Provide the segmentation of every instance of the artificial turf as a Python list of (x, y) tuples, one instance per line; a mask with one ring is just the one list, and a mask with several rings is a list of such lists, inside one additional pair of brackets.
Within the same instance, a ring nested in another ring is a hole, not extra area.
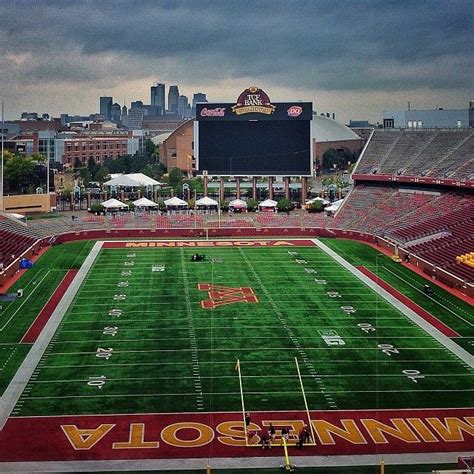
[[(309, 408), (315, 410), (383, 408), (468, 407), (472, 402), (474, 375), (453, 354), (355, 277), (316, 247), (279, 248), (205, 248), (205, 262), (191, 262), (194, 249), (173, 248), (153, 249), (103, 249), (71, 305), (41, 362), (37, 377), (29, 382), (29, 390), (21, 397), (22, 407), (15, 410), (16, 415), (41, 415), (215, 411), (237, 411), (242, 408), (236, 361), (240, 360), (244, 401), (249, 411), (304, 410), (304, 403), (295, 357), (298, 363)], [(236, 288), (252, 288), (259, 303), (239, 302), (210, 309), (202, 308), (201, 302), (208, 299), (208, 292), (198, 289), (200, 283)], [(374, 253), (342, 243), (340, 248), (330, 242), (349, 262), (352, 253), (357, 254), (352, 263), (373, 266)], [(391, 274), (397, 271), (388, 258), (375, 256), (377, 272), (397, 288), (405, 282)], [(74, 261), (72, 252), (57, 253), (52, 264), (70, 268), (82, 261), (90, 246), (76, 249), (82, 257)], [(470, 326), (458, 322), (457, 330), (469, 337)], [(330, 345), (327, 341), (341, 340), (344, 344)], [(161, 264), (165, 271), (151, 271)], [(117, 299), (117, 295), (126, 295), (124, 300)], [(386, 267), (392, 271), (381, 274)]]

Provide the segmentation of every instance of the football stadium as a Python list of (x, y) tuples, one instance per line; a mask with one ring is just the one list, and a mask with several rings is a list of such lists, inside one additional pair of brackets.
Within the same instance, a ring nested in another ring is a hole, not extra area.
[[(0, 353), (0, 471), (56, 470), (113, 471), (120, 461), (120, 469), (186, 472), (275, 472), (279, 469), (313, 472), (429, 472), (435, 468), (469, 469), (474, 453), (474, 134), (473, 130), (377, 130), (373, 131), (352, 173), (353, 186), (334, 214), (290, 213), (120, 213), (33, 220), (26, 225), (4, 214), (0, 218), (1, 250), (5, 264), (1, 274)], [(271, 103), (266, 95), (262, 103), (209, 104), (195, 125), (200, 175), (241, 176), (311, 176), (311, 104)], [(235, 131), (248, 137), (236, 151)], [(258, 154), (267, 157), (253, 167)]]

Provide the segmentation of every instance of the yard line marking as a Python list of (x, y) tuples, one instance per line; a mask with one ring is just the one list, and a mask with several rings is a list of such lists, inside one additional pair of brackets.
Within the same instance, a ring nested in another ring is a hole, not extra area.
[[(108, 394), (100, 393), (89, 395), (70, 395), (48, 396), (38, 396), (28, 397), (28, 400), (42, 400), (57, 399), (80, 398), (99, 398), (101, 399), (105, 397), (109, 398), (126, 397), (194, 397), (196, 393), (149, 393), (145, 394), (141, 393), (127, 394)], [(412, 388), (408, 389), (396, 389), (384, 390), (384, 393), (411, 393), (415, 392), (420, 393), (459, 393), (459, 389), (435, 389)], [(306, 393), (315, 394), (321, 394), (325, 392), (332, 394), (371, 393), (379, 393), (379, 390), (329, 390), (307, 390)], [(211, 396), (238, 396), (239, 392), (207, 392)], [(292, 395), (301, 394), (300, 390), (280, 390), (279, 393)], [(274, 392), (264, 391), (248, 391), (247, 394), (252, 395), (267, 395)], [(474, 389), (463, 389), (463, 391), (470, 392), (474, 392)]]
[(196, 401), (199, 410), (199, 404), (202, 399), (201, 384), (201, 375), (200, 371), (197, 346), (193, 320), (193, 311), (189, 291), (188, 275), (185, 263), (185, 258), (183, 248), (180, 252), (181, 262), (181, 266), (184, 284), (183, 287), (185, 297), (186, 309), (186, 316), (188, 327), (188, 338), (190, 343), (193, 367), (196, 395)]

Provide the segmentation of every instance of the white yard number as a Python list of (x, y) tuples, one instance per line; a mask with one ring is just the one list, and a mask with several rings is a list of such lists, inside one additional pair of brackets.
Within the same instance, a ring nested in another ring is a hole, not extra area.
[(299, 264), (307, 264), (307, 261), (303, 259), (295, 259), (295, 262)]
[(134, 261), (125, 261), (124, 264), (124, 266), (134, 266)]
[(127, 281), (120, 281), (119, 283), (118, 281), (117, 287), (122, 288), (124, 288), (129, 286), (129, 282)]
[(297, 254), (297, 252), (293, 251), (288, 251), (288, 255), (292, 256), (296, 256)]
[(118, 327), (116, 326), (107, 326), (105, 327), (104, 328), (103, 333), (104, 335), (108, 335), (115, 336), (116, 335), (118, 331)]
[(121, 309), (113, 309), (108, 312), (109, 316), (114, 316), (118, 318), (123, 314), (121, 313), (123, 313)]
[(135, 258), (136, 256), (136, 254), (134, 253), (131, 253), (127, 254), (127, 257), (130, 258)]
[(315, 274), (318, 272), (315, 269), (311, 268), (305, 268), (305, 272), (309, 274)]
[(389, 344), (378, 344), (378, 348), (382, 349), (382, 352), (387, 355), (390, 356), (392, 355), (390, 354), (399, 354), (399, 353), (398, 349), (394, 348), (395, 347)]
[(126, 295), (124, 294), (115, 294), (113, 298), (116, 301), (122, 301), (126, 299)]
[(89, 382), (87, 382), (87, 385), (91, 386), (96, 387), (99, 389), (101, 389), (106, 382), (106, 376), (102, 375), (100, 376), (95, 376), (89, 377)]
[(165, 271), (165, 265), (153, 265), (152, 268), (152, 272), (161, 272)]
[(340, 292), (334, 291), (330, 291), (326, 293), (328, 294), (327, 295), (331, 298), (339, 298), (342, 296), (338, 293)]
[(131, 270), (126, 270), (121, 272), (121, 276), (131, 276), (132, 274)]
[(107, 360), (112, 356), (113, 350), (112, 348), (104, 349), (106, 348), (97, 348), (96, 355), (96, 357), (103, 358), (104, 358)]
[(356, 309), (354, 307), (350, 306), (341, 306), (341, 308), (345, 313), (350, 314), (355, 313), (356, 311)]
[(363, 331), (366, 333), (372, 332), (377, 330), (370, 324), (368, 323), (360, 323), (356, 325)]
[(425, 377), (424, 375), (420, 375), (422, 374), (417, 370), (413, 370), (409, 369), (407, 370), (403, 370), (402, 373), (409, 379), (416, 383), (418, 379), (424, 379)]
[(315, 279), (316, 284), (321, 285), (326, 285), (327, 283), (328, 282), (324, 279)]
[(339, 336), (337, 332), (333, 330), (320, 330), (319, 333), (323, 339), (325, 343), (329, 346), (340, 346), (345, 345), (345, 343), (341, 337), (342, 336)]

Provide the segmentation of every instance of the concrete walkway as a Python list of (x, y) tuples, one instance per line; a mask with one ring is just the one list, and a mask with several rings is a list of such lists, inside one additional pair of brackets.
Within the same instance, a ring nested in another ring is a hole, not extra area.
[[(25, 473), (48, 472), (73, 472), (128, 471), (132, 472), (141, 471), (171, 471), (198, 470), (205, 473), (208, 463), (211, 468), (211, 473), (215, 469), (228, 469), (231, 473), (233, 469), (256, 468), (278, 468), (284, 464), (283, 450), (280, 456), (270, 457), (181, 459), (156, 460), (152, 459), (130, 460), (87, 461), (8, 463), (0, 463), (0, 472), (18, 472)], [(313, 467), (371, 466), (379, 465), (383, 459), (385, 466), (406, 464), (408, 465), (425, 464), (432, 466), (434, 470), (438, 464), (455, 464), (459, 456), (467, 457), (473, 456), (473, 452), (429, 453), (415, 453), (372, 455), (317, 456), (292, 456), (290, 451), (290, 462), (298, 468)]]

